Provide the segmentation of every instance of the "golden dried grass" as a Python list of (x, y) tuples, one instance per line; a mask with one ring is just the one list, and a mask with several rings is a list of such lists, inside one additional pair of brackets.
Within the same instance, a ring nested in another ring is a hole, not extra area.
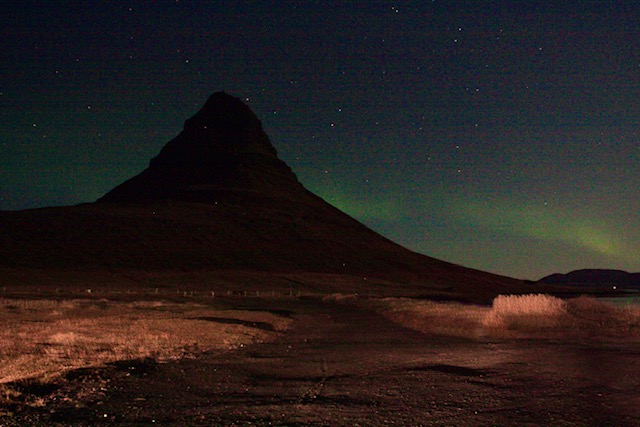
[(491, 307), (398, 298), (391, 298), (363, 302), (391, 320), (410, 328), (426, 333), (468, 338), (546, 338), (616, 340), (640, 341), (640, 305), (617, 306), (591, 297), (582, 297), (566, 300), (544, 294), (531, 294), (529, 295), (501, 295), (495, 298)]
[[(251, 326), (253, 322), (270, 325), (272, 331), (282, 331), (289, 327), (292, 320), (266, 312), (214, 309), (203, 305), (154, 302), (121, 303), (102, 300), (76, 300), (63, 302), (50, 300), (0, 300), (0, 384), (33, 377), (45, 377), (76, 368), (95, 366), (120, 360), (143, 358), (169, 359), (181, 357), (189, 353), (213, 350), (225, 350), (271, 338), (274, 332)], [(225, 319), (231, 322), (220, 322), (215, 319)]]
[(406, 298), (386, 298), (379, 300), (371, 300), (369, 305), (391, 320), (402, 325), (424, 333), (472, 338), (476, 338), (482, 335), (481, 322), (485, 314), (486, 308), (480, 306), (468, 305), (452, 302), (436, 302), (425, 300), (414, 300)]
[(492, 335), (510, 335), (510, 331), (531, 332), (538, 332), (552, 328), (557, 328), (567, 323), (568, 314), (566, 308), (566, 302), (559, 298), (542, 294), (531, 294), (527, 295), (500, 295), (494, 299), (491, 309), (485, 316), (483, 320), (483, 327)]

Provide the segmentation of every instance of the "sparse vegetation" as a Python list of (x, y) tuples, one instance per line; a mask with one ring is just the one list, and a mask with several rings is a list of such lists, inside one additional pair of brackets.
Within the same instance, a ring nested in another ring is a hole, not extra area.
[(356, 294), (348, 294), (334, 293), (327, 295), (323, 296), (322, 300), (325, 302), (334, 302), (341, 303), (354, 302), (358, 299), (358, 295)]
[(375, 309), (391, 320), (402, 325), (425, 333), (434, 334), (475, 338), (482, 334), (481, 327), (482, 320), (486, 312), (486, 307), (449, 302), (444, 303), (425, 300), (416, 300), (405, 298), (386, 298), (379, 300), (372, 300), (367, 304), (372, 304)]
[(396, 299), (392, 298), (367, 302), (386, 317), (407, 327), (427, 333), (470, 338), (547, 338), (574, 339), (627, 340), (640, 341), (640, 306), (634, 305), (618, 306), (589, 297), (582, 297), (566, 300), (547, 295), (534, 294), (530, 295), (501, 295), (495, 298), (491, 307), (486, 307), (456, 303), (440, 303), (407, 299)]
[(269, 339), (274, 333), (251, 324), (268, 325), (274, 331), (282, 331), (289, 327), (290, 319), (265, 312), (214, 309), (205, 305), (169, 303), (155, 301), (128, 303), (103, 300), (73, 300), (69, 301), (0, 299), (0, 321), (2, 325), (0, 332), (0, 402), (13, 398), (16, 392), (6, 385), (16, 381), (36, 377), (44, 381), (72, 369), (102, 365), (108, 362), (140, 358), (171, 359), (202, 351), (229, 349), (256, 341)]

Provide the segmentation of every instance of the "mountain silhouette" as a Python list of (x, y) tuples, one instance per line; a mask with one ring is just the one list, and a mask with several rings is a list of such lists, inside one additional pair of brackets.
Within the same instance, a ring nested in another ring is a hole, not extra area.
[(640, 289), (640, 273), (630, 273), (622, 270), (606, 269), (581, 269), (564, 274), (556, 273), (545, 277), (539, 280), (537, 283), (559, 285), (566, 285), (588, 287), (610, 287), (634, 289)]
[[(308, 289), (402, 294), (406, 293), (486, 300), (499, 293), (523, 291), (521, 281), (463, 267), (413, 252), (376, 233), (304, 188), (291, 170), (278, 156), (256, 115), (238, 98), (219, 91), (211, 96), (200, 111), (186, 121), (182, 133), (165, 145), (144, 171), (111, 190), (96, 202), (73, 206), (0, 213), (0, 266), (15, 272), (34, 271), (122, 271), (206, 273), (208, 280), (241, 272), (251, 272), (272, 277), (299, 277), (293, 281)], [(268, 285), (269, 280), (262, 280), (253, 286)]]
[(249, 107), (240, 100), (223, 92), (219, 92), (210, 96), (202, 109), (193, 117), (185, 122), (184, 130), (174, 139), (165, 145), (157, 157), (151, 160), (149, 167), (141, 174), (120, 185), (105, 195), (100, 201), (134, 201), (166, 199), (212, 203), (220, 202), (228, 197), (248, 196), (253, 199), (265, 196), (269, 198), (293, 194), (300, 196), (304, 189), (289, 167), (277, 157), (277, 153), (263, 129), (261, 123)]

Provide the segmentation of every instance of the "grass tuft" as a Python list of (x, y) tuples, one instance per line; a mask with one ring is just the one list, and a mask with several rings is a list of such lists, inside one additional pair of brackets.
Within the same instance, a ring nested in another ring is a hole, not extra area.
[(527, 331), (531, 332), (560, 327), (566, 322), (568, 314), (565, 301), (556, 297), (542, 294), (532, 294), (528, 295), (500, 295), (494, 299), (491, 310), (485, 316), (483, 320), (483, 327), (489, 330), (491, 335), (497, 336), (508, 335), (510, 331), (518, 330), (523, 332)]
[(352, 303), (358, 300), (358, 294), (348, 294), (334, 293), (327, 295), (323, 296), (322, 301), (325, 302), (348, 303)]

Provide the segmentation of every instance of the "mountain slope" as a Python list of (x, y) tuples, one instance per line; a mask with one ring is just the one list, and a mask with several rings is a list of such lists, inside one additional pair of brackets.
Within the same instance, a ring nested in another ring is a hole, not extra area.
[(610, 287), (640, 289), (640, 273), (630, 273), (622, 270), (602, 269), (584, 269), (572, 271), (566, 274), (560, 274), (558, 273), (547, 276), (539, 280), (537, 283), (559, 285), (567, 285), (589, 287)]
[[(444, 288), (458, 295), (467, 293), (487, 296), (502, 292), (516, 292), (522, 289), (520, 281), (458, 266), (409, 251), (374, 232), (305, 189), (287, 165), (277, 157), (277, 153), (254, 113), (237, 98), (220, 92), (211, 96), (202, 109), (185, 123), (184, 130), (164, 147), (143, 172), (118, 186), (96, 202), (77, 206), (0, 213), (0, 266), (23, 269), (183, 271), (254, 271), (284, 274), (323, 274), (357, 278), (358, 284), (366, 277), (390, 282), (387, 291), (394, 293), (393, 282), (413, 286), (419, 292)], [(361, 291), (369, 289), (364, 281)]]

